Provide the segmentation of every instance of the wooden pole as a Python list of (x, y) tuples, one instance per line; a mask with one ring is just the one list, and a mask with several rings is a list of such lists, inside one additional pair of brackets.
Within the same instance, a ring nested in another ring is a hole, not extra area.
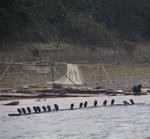
[(112, 82), (105, 69), (103, 65), (102, 67), (102, 71), (103, 70), (107, 78), (110, 82), (111, 84)]
[(53, 89), (55, 86), (54, 85), (55, 75), (54, 71), (55, 73), (54, 68), (54, 62), (53, 60), (51, 66), (52, 70), (51, 68), (52, 72), (52, 85)]
[(102, 65), (100, 65), (100, 81), (102, 84), (102, 80), (103, 72)]
[(6, 76), (8, 71), (10, 67), (9, 64), (8, 66), (5, 70), (1, 77), (0, 76), (0, 81)]
[[(77, 84), (65, 74), (65, 77), (71, 81), (72, 83), (78, 87), (79, 87), (78, 84)], [(61, 71), (58, 72), (63, 73)]]

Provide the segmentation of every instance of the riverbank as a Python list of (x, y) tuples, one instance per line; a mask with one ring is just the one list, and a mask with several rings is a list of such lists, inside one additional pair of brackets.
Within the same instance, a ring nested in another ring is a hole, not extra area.
[[(109, 89), (124, 89), (131, 90), (132, 87), (137, 84), (142, 84), (144, 88), (149, 88), (150, 86), (150, 64), (129, 64), (125, 65), (117, 64), (104, 64), (102, 70), (102, 64), (78, 64), (79, 69), (81, 73), (83, 81), (83, 86), (88, 87), (95, 87), (98, 85), (104, 88)], [(28, 65), (11, 65), (7, 73), (1, 81), (0, 84), (0, 88), (14, 88), (14, 89), (22, 87), (24, 88), (32, 86), (38, 86), (43, 88), (48, 86), (50, 85), (46, 83), (52, 81), (52, 77), (51, 64), (50, 66)], [(55, 63), (55, 81), (56, 81), (61, 78), (66, 74), (67, 70), (67, 64), (63, 64), (65, 65)], [(7, 65), (0, 65), (1, 69), (0, 77), (4, 73), (7, 68)]]
[[(47, 62), (47, 65), (42, 63), (43, 59), (50, 60), (48, 61), (55, 60), (55, 81), (56, 81), (65, 75), (67, 70), (67, 64), (72, 63), (77, 65), (82, 74), (84, 86), (87, 87), (93, 87), (97, 85), (101, 86), (108, 89), (126, 89), (131, 90), (132, 86), (136, 84), (141, 84), (145, 87), (149, 87), (150, 78), (150, 68), (149, 59), (150, 47), (149, 43), (142, 43), (142, 42), (135, 45), (134, 49), (131, 50), (123, 48), (113, 48), (93, 47), (87, 46), (89, 47), (67, 44), (63, 43), (58, 46), (54, 43), (46, 44), (22, 44), (15, 46), (12, 50), (8, 50), (8, 49), (0, 51), (0, 88), (17, 88), (21, 86), (35, 85), (45, 87), (49, 86), (45, 83), (52, 81), (52, 73), (51, 64)], [(38, 55), (37, 60), (33, 59), (35, 58), (33, 52), (36, 48), (38, 51)]]
[[(128, 91), (119, 90), (101, 89), (83, 88), (78, 88), (74, 89), (69, 88), (55, 89), (50, 89), (46, 88), (48, 89), (39, 89), (41, 90), (33, 89), (24, 90), (20, 91), (6, 90), (0, 93), (0, 101), (13, 100), (31, 99), (37, 99), (35, 100), (39, 101), (43, 100), (46, 101), (46, 99), (51, 98), (63, 98), (80, 97), (92, 97), (115, 96), (126, 96), (128, 95), (133, 96), (133, 93)], [(138, 95), (150, 95), (150, 89), (148, 88), (142, 88), (142, 92)]]

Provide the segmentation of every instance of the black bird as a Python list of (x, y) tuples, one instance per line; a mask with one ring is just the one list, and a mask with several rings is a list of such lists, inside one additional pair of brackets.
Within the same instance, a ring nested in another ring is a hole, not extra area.
[(84, 108), (86, 108), (88, 103), (89, 102), (85, 101), (84, 106)]
[(33, 106), (33, 109), (36, 114), (38, 111), (36, 106)]
[(111, 101), (111, 105), (114, 105), (115, 100), (113, 98)]
[(42, 106), (42, 108), (44, 111), (45, 113), (47, 110), (45, 106), (44, 106)]
[(59, 111), (59, 108), (57, 104), (54, 104), (54, 107), (56, 111)]
[(22, 108), (22, 111), (25, 115), (26, 111), (25, 108)]
[(134, 99), (130, 99), (131, 104), (134, 105), (136, 103), (132, 100)]
[(70, 106), (70, 109), (73, 110), (74, 106), (73, 102)]
[(39, 112), (40, 114), (41, 110), (41, 109), (38, 105), (37, 108), (37, 112)]
[(97, 100), (95, 100), (94, 103), (94, 107), (98, 106), (97, 105)]
[(23, 114), (22, 113), (21, 109), (18, 108), (17, 110), (19, 114)]
[(80, 103), (79, 106), (79, 108), (82, 108), (83, 104), (84, 103)]
[(108, 105), (107, 104), (107, 100), (104, 100), (103, 105), (104, 106)]
[(31, 113), (31, 111), (30, 107), (27, 107), (28, 114), (29, 113)]
[(51, 107), (52, 106), (48, 105), (47, 106), (48, 111), (51, 111)]

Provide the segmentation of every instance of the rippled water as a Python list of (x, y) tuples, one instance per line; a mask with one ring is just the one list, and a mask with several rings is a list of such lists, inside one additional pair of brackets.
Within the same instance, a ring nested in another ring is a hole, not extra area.
[[(52, 107), (55, 102), (62, 108), (68, 108), (71, 103), (75, 103), (75, 107), (78, 107), (80, 101), (81, 102), (88, 101), (88, 105), (93, 105), (93, 101), (97, 98), (99, 106), (106, 99), (110, 101), (113, 98), (116, 100), (116, 103), (120, 103), (124, 100), (128, 100), (132, 97), (136, 102), (141, 103), (145, 102), (150, 105), (150, 96), (140, 96), (135, 97), (127, 96), (117, 96), (119, 97), (112, 97), (80, 98), (67, 98), (47, 99), (47, 101), (36, 102), (34, 99), (30, 100), (21, 100), (20, 106), (6, 106), (0, 105), (0, 139), (135, 139), (133, 138), (140, 139), (150, 139), (150, 106), (142, 105), (144, 106), (123, 106), (103, 107), (91, 109), (85, 109), (81, 110), (69, 111), (58, 112), (38, 114), (25, 116), (15, 117), (7, 117), (8, 113), (14, 113), (17, 107), (23, 107), (37, 105), (41, 105), (39, 106), (50, 104)], [(7, 102), (0, 102), (1, 104)]]

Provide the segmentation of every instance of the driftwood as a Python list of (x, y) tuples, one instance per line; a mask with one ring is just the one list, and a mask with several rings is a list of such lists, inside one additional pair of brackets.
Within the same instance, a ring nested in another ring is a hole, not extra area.
[(12, 101), (12, 102), (5, 104), (3, 105), (19, 105), (19, 101)]

